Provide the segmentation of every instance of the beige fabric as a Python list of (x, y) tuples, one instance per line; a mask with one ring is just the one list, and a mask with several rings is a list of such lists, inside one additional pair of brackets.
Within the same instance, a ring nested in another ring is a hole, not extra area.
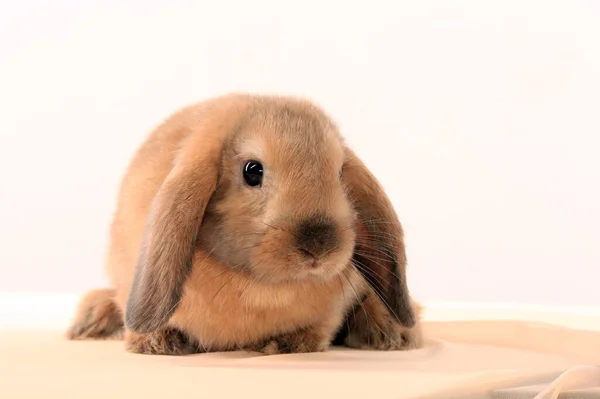
[(571, 368), (567, 370), (557, 378), (545, 385), (538, 385), (504, 389), (493, 390), (494, 397), (506, 399), (555, 399), (559, 398), (564, 399), (600, 398), (600, 367), (596, 366), (581, 366)]
[[(0, 332), (0, 398), (170, 398), (181, 397), (214, 398), (368, 398), (521, 398), (556, 399), (560, 393), (581, 388), (600, 387), (600, 370), (592, 365), (600, 363), (600, 331), (580, 331), (539, 324), (504, 321), (454, 322), (425, 322), (425, 331), (429, 338), (426, 348), (414, 351), (387, 353), (339, 349), (324, 353), (301, 355), (263, 356), (245, 353), (206, 354), (184, 357), (165, 357), (125, 354), (121, 342), (68, 342), (59, 333), (50, 331)], [(538, 386), (517, 388), (525, 384), (543, 384)]]

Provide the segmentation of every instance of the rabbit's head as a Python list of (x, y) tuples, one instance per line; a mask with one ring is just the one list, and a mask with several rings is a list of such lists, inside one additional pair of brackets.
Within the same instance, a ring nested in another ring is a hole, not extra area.
[(205, 251), (228, 266), (248, 272), (257, 279), (274, 282), (309, 279), (331, 279), (347, 266), (354, 249), (356, 215), (343, 184), (344, 147), (336, 128), (326, 116), (312, 105), (302, 102), (272, 103), (249, 110), (223, 146), (219, 168), (219, 177), (215, 192), (208, 203), (199, 235), (199, 242)]

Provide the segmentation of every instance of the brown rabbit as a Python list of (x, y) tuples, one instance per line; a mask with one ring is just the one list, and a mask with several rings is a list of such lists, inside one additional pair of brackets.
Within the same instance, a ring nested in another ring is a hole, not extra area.
[(205, 351), (252, 350), (269, 354), (324, 351), (333, 341), (355, 347), (387, 350), (419, 347), (421, 340), (417, 307), (410, 299), (405, 276), (405, 258), (402, 228), (390, 202), (375, 178), (344, 142), (333, 122), (316, 105), (304, 100), (284, 97), (231, 94), (206, 101), (181, 110), (159, 126), (139, 149), (124, 178), (111, 231), (107, 267), (113, 288), (96, 290), (84, 296), (68, 335), (70, 339), (124, 338), (129, 352), (159, 354), (185, 354)]

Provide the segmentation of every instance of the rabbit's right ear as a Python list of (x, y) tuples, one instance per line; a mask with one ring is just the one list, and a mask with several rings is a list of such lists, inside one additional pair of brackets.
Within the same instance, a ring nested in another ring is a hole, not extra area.
[(198, 233), (206, 207), (217, 185), (222, 147), (222, 139), (217, 133), (212, 136), (203, 134), (190, 136), (175, 160), (174, 166), (160, 188), (152, 203), (130, 294), (126, 305), (125, 320), (127, 328), (138, 333), (147, 333), (157, 329), (166, 323), (175, 311), (183, 293), (184, 282), (190, 273)]
[(405, 327), (410, 328), (415, 327), (416, 319), (409, 292), (406, 279), (406, 259), (403, 229), (391, 202), (380, 183), (351, 149), (346, 148), (346, 162), (343, 169), (343, 179), (346, 184), (350, 196), (359, 214), (360, 230), (365, 232), (364, 236), (357, 239), (353, 261), (356, 267), (382, 302), (398, 322)]

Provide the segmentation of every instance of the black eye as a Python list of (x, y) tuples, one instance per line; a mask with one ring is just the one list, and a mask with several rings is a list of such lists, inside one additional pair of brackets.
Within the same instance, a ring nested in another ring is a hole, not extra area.
[(245, 180), (248, 185), (253, 187), (261, 184), (263, 176), (263, 167), (260, 162), (251, 160), (244, 165), (243, 174)]
[(341, 167), (339, 170), (339, 176), (341, 180), (343, 172), (342, 168)]

